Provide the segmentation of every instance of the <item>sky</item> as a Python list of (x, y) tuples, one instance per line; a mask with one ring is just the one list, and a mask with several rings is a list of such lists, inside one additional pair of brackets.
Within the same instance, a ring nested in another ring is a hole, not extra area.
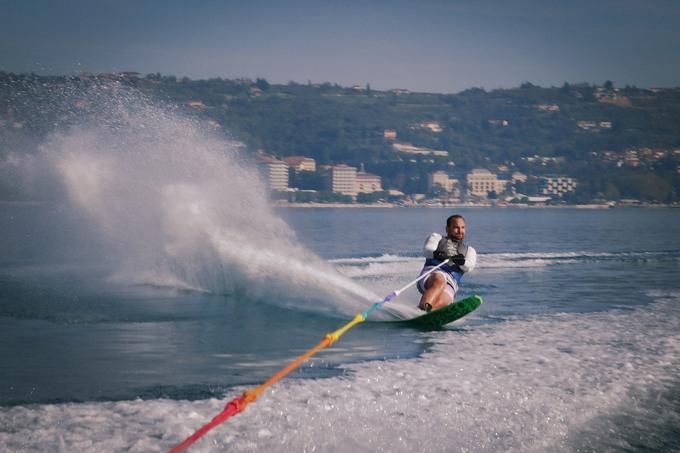
[(373, 89), (405, 88), (413, 91), (455, 93), (474, 86), (489, 89), (515, 87), (526, 81), (543, 86), (561, 86), (563, 82), (601, 84), (610, 79), (616, 86), (661, 87), (680, 86), (680, 0), (603, 0), (599, 1), (513, 0), (315, 0), (0, 0), (0, 70), (8, 72), (35, 72), (39, 74), (68, 74), (131, 71), (188, 77), (192, 79), (258, 77), (273, 83), (331, 82), (345, 86), (370, 84)]

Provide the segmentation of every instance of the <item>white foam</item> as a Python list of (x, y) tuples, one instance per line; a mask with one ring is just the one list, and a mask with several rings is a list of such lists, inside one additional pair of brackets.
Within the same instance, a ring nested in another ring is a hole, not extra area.
[[(424, 335), (434, 347), (420, 358), (365, 362), (346, 366), (347, 375), (326, 379), (284, 380), (266, 392), (257, 402), (213, 431), (190, 450), (195, 452), (230, 451), (550, 451), (571, 450), (574, 437), (597, 421), (602, 436), (616, 438), (620, 448), (635, 449), (625, 441), (627, 426), (618, 426), (612, 415), (623, 411), (638, 419), (677, 416), (677, 408), (664, 407), (664, 400), (644, 404), (634, 396), (649, 390), (659, 391), (676, 382), (680, 369), (680, 296), (657, 293), (658, 302), (635, 310), (614, 310), (606, 313), (564, 314), (523, 318), (463, 331), (446, 331)], [(156, 400), (31, 406), (0, 409), (0, 444), (8, 451), (164, 451), (184, 438), (219, 412), (226, 401), (241, 393), (242, 388), (233, 390), (221, 400), (185, 401)], [(580, 444), (598, 451), (586, 437), (579, 440)]]
[(387, 254), (383, 254), (383, 255), (375, 257), (344, 258), (334, 259), (330, 260), (330, 262), (338, 264), (358, 264), (365, 263), (388, 262), (399, 262), (408, 261), (410, 257), (405, 257), (397, 255)]
[[(585, 262), (611, 260), (629, 261), (642, 260), (658, 260), (667, 256), (664, 252), (621, 252), (566, 251), (562, 252), (520, 252), (498, 253), (478, 253), (477, 270), (481, 270), (497, 272), (506, 270), (529, 269), (538, 269), (550, 266), (569, 265)], [(342, 274), (356, 279), (362, 279), (389, 275), (400, 276), (409, 274), (417, 275), (423, 264), (424, 258), (394, 255), (385, 255), (381, 256), (330, 260)]]
[(413, 275), (414, 279), (418, 275), (423, 265), (423, 259), (412, 259), (410, 260), (405, 260), (389, 262), (379, 261), (381, 262), (369, 262), (361, 266), (346, 266), (338, 267), (338, 271), (346, 276), (354, 278), (363, 278), (383, 276), (387, 275), (398, 276)]
[(334, 267), (299, 245), (294, 233), (272, 210), (266, 196), (267, 190), (254, 166), (245, 162), (238, 152), (239, 146), (194, 119), (185, 117), (171, 107), (150, 100), (138, 92), (115, 84), (76, 93), (85, 98), (92, 111), (74, 113), (73, 124), (56, 130), (40, 148), (48, 171), (61, 185), (76, 212), (85, 220), (79, 225), (84, 231), (97, 232), (102, 244), (99, 255), (114, 258), (116, 270), (110, 279), (117, 283), (161, 286), (219, 294), (238, 294), (252, 300), (343, 316), (353, 313), (377, 298), (375, 294), (339, 274)]

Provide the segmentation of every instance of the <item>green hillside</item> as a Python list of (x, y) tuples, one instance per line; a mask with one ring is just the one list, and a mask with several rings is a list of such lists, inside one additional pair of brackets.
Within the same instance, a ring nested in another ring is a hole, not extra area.
[[(410, 93), (404, 90), (378, 91), (369, 86), (348, 88), (330, 84), (270, 84), (265, 80), (192, 80), (152, 74), (140, 77), (133, 75), (115, 77), (118, 82), (132, 86), (153, 97), (176, 104), (188, 113), (214, 122), (227, 134), (245, 143), (251, 152), (258, 150), (280, 157), (299, 155), (313, 157), (319, 164), (346, 163), (358, 166), (363, 163), (367, 171), (381, 175), (384, 185), (410, 193), (427, 191), (426, 174), (443, 169), (462, 180), (469, 169), (482, 167), (497, 172), (498, 165), (533, 176), (561, 174), (579, 179), (579, 188), (572, 201), (587, 201), (593, 198), (632, 198), (662, 202), (679, 201), (680, 129), (680, 89), (649, 90), (632, 87), (616, 88), (609, 82), (602, 87), (583, 84), (544, 88), (527, 83), (518, 88), (488, 91), (474, 88), (455, 94)], [(0, 133), (5, 147), (20, 140), (37, 140), (53, 126), (50, 116), (68, 116), (69, 105), (54, 106), (45, 98), (58, 87), (61, 91), (106, 82), (107, 77), (46, 77), (0, 73)], [(448, 156), (406, 153), (394, 148), (394, 143), (412, 145), (419, 149), (446, 151)], [(396, 131), (396, 139), (385, 138), (385, 130)], [(10, 125), (22, 122), (20, 130)]]

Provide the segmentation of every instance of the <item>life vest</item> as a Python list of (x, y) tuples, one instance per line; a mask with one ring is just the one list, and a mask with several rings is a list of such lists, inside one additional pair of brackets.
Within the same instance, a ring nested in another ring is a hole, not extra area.
[(448, 237), (443, 237), (437, 233), (432, 233), (425, 242), (424, 251), (426, 260), (424, 265), (427, 267), (440, 265), (442, 261), (434, 258), (434, 252), (443, 252), (448, 256), (463, 255), (465, 258), (465, 265), (460, 265), (451, 263), (443, 265), (440, 269), (449, 274), (458, 282), (465, 273), (470, 271), (476, 266), (476, 252), (474, 248), (465, 244), (463, 241), (457, 241)]

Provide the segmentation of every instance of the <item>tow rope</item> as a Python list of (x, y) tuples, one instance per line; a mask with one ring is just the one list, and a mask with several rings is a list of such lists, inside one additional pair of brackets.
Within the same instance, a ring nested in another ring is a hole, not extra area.
[(366, 320), (371, 313), (380, 309), (383, 305), (399, 296), (404, 291), (429, 275), (449, 261), (444, 261), (423, 274), (403, 287), (390, 293), (382, 301), (374, 303), (366, 312), (356, 314), (352, 320), (342, 327), (327, 334), (317, 345), (298, 357), (285, 367), (277, 372), (265, 382), (253, 389), (247, 390), (241, 395), (228, 402), (223, 411), (218, 414), (211, 420), (182, 442), (171, 449), (168, 453), (178, 453), (183, 451), (202, 437), (209, 431), (234, 415), (244, 411), (248, 405), (253, 402), (268, 388), (283, 378), (311, 357), (321, 350), (331, 346), (347, 331), (356, 325)]

